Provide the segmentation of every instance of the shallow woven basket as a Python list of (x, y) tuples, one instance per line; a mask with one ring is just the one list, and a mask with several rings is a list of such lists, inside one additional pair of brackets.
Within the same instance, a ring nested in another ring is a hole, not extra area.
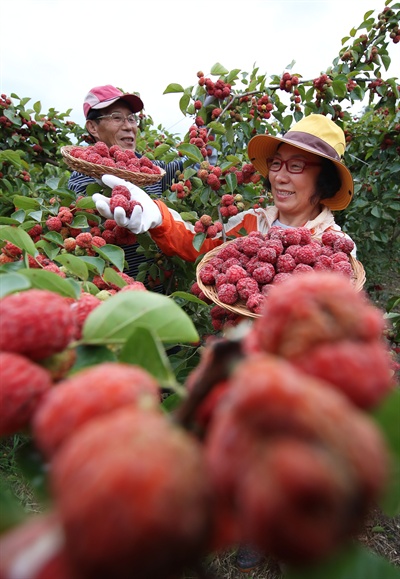
[(99, 164), (95, 164), (73, 156), (70, 153), (71, 149), (76, 149), (77, 147), (73, 145), (69, 145), (61, 148), (61, 153), (66, 163), (70, 168), (93, 178), (99, 179), (106, 174), (110, 174), (130, 182), (138, 186), (147, 186), (156, 183), (162, 179), (165, 174), (164, 170), (160, 168), (161, 174), (149, 174), (129, 171), (115, 167), (104, 166)]
[[(216, 304), (229, 311), (242, 316), (254, 318), (260, 317), (260, 315), (250, 311), (243, 300), (239, 300), (233, 305), (225, 304), (218, 299), (218, 294), (214, 285), (205, 285), (201, 280), (199, 275), (200, 271), (212, 258), (216, 256), (221, 249), (233, 241), (229, 241), (219, 246), (208, 252), (198, 264), (196, 270), (197, 284), (206, 297)], [(349, 257), (353, 270), (353, 274), (351, 280), (356, 291), (361, 291), (365, 283), (366, 277), (364, 268), (361, 262), (350, 255)]]

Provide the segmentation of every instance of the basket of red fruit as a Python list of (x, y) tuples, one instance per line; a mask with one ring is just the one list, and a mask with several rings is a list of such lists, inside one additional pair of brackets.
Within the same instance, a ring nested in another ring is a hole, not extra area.
[(104, 142), (98, 142), (91, 146), (84, 147), (72, 145), (61, 147), (61, 153), (67, 165), (72, 169), (94, 178), (99, 179), (106, 174), (111, 174), (139, 186), (145, 186), (154, 184), (163, 178), (165, 171), (160, 167), (155, 164), (147, 157), (143, 156), (139, 158), (132, 150), (125, 150), (116, 145), (109, 148)]
[(245, 237), (240, 237), (219, 246), (207, 253), (199, 263), (196, 270), (197, 284), (206, 297), (216, 304), (238, 315), (249, 317), (258, 317), (262, 310), (263, 301), (272, 287), (283, 282), (290, 276), (302, 273), (325, 270), (339, 272), (347, 277), (358, 292), (363, 288), (365, 281), (365, 271), (362, 264), (350, 254), (355, 244), (342, 233), (331, 230), (324, 232), (321, 239), (315, 238), (307, 228), (288, 228), (272, 227), (268, 233), (253, 232)]

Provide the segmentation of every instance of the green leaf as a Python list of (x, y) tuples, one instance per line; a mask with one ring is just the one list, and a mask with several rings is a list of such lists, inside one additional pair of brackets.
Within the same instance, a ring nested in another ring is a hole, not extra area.
[(95, 208), (95, 204), (93, 200), (90, 196), (85, 196), (87, 197), (83, 197), (76, 202), (76, 207), (84, 209), (90, 209)]
[(170, 145), (166, 144), (161, 144), (156, 147), (153, 152), (155, 159), (157, 159), (161, 157), (170, 150)]
[(169, 413), (175, 410), (179, 407), (182, 402), (182, 396), (176, 393), (173, 393), (166, 397), (162, 403), (161, 408), (168, 413)]
[(74, 217), (74, 218), (71, 224), (70, 223), (70, 227), (77, 229), (83, 229), (89, 227), (88, 223), (87, 218), (84, 214), (80, 213)]
[(86, 344), (110, 343), (120, 343), (125, 341), (131, 334), (135, 326), (145, 327), (153, 331), (162, 342), (196, 342), (199, 338), (196, 330), (190, 317), (172, 300), (164, 295), (153, 292), (132, 290), (128, 292), (120, 292), (114, 295), (97, 308), (91, 312), (86, 320), (83, 330), (83, 337)]
[(4, 217), (0, 216), (0, 225), (19, 225), (22, 223), (18, 220), (14, 219), (10, 217)]
[(151, 329), (143, 327), (137, 326), (133, 330), (123, 347), (119, 356), (119, 361), (140, 366), (152, 374), (159, 383), (165, 388), (174, 387), (176, 383), (175, 377), (170, 365), (162, 343)]
[(385, 70), (388, 70), (391, 62), (391, 57), (390, 59), (389, 55), (385, 55), (381, 54), (380, 57), (384, 66)]
[(42, 239), (36, 243), (35, 246), (38, 249), (43, 249), (44, 252), (49, 259), (54, 260), (54, 259), (60, 252), (60, 248), (59, 246), (45, 240), (46, 239)]
[(80, 260), (85, 262), (86, 263), (89, 270), (99, 275), (102, 275), (105, 267), (105, 262), (102, 258), (89, 256), (80, 256)]
[(110, 244), (106, 244), (100, 248), (93, 246), (93, 248), (102, 258), (111, 263), (120, 271), (123, 271), (125, 255), (123, 250), (121, 247)]
[(195, 162), (201, 163), (204, 159), (203, 156), (198, 148), (194, 145), (186, 143), (182, 143), (178, 148), (178, 151), (189, 158), (191, 160)]
[(15, 206), (19, 209), (31, 210), (35, 210), (40, 209), (40, 204), (38, 200), (28, 197), (18, 195), (14, 195), (16, 196), (13, 196), (13, 202)]
[(67, 297), (71, 297), (75, 299), (79, 296), (79, 291), (77, 291), (76, 286), (72, 284), (72, 280), (65, 279), (53, 272), (41, 269), (23, 269), (18, 272), (27, 277), (31, 283), (31, 286), (40, 289), (44, 289), (55, 292)]
[(58, 245), (63, 246), (64, 242), (64, 239), (60, 233), (53, 231), (49, 231), (42, 235), (42, 239), (43, 238)]
[(217, 63), (213, 65), (210, 71), (210, 74), (213, 75), (218, 76), (227, 74), (229, 71), (221, 64), (217, 62)]
[(168, 85), (164, 91), (163, 94), (184, 92), (184, 88), (179, 84), (175, 83), (172, 83)]
[(214, 133), (219, 134), (224, 134), (226, 133), (226, 129), (224, 125), (221, 123), (217, 121), (213, 121), (208, 124), (208, 129), (211, 129)]
[(0, 274), (0, 300), (7, 295), (18, 291), (22, 291), (30, 288), (31, 286), (30, 282), (25, 276), (18, 273), (10, 272), (12, 273)]
[(346, 82), (341, 81), (337, 80), (333, 80), (332, 85), (333, 89), (336, 95), (340, 97), (345, 97), (347, 93)]
[(198, 251), (200, 251), (202, 245), (206, 237), (205, 233), (196, 233), (196, 234), (193, 239), (193, 247)]
[[(85, 368), (106, 362), (114, 362), (118, 361), (116, 354), (106, 346), (93, 346), (79, 345), (76, 349), (77, 358), (73, 367), (70, 372), (70, 375)], [(101, 304), (98, 308), (102, 307)]]
[(389, 516), (394, 516), (400, 513), (400, 434), (398, 420), (398, 410), (400, 407), (400, 390), (396, 387), (385, 399), (381, 405), (374, 411), (373, 415), (385, 438), (391, 454), (391, 474), (387, 491), (382, 503), (383, 508)]
[(21, 249), (24, 250), (31, 255), (34, 256), (37, 252), (35, 245), (31, 237), (21, 228), (14, 227), (10, 226), (0, 226), (0, 239), (5, 241), (9, 241)]
[(23, 169), (23, 164), (20, 155), (15, 151), (8, 149), (7, 150), (1, 151), (0, 152), (0, 162), (7, 162), (19, 169)]
[(232, 194), (235, 190), (237, 186), (237, 179), (236, 174), (232, 173), (228, 173), (225, 178), (228, 191)]
[(19, 222), (19, 224), (22, 224), (24, 221), (26, 216), (26, 212), (24, 210), (20, 209), (12, 213), (11, 217)]
[(74, 255), (66, 253), (68, 254), (60, 254), (54, 259), (59, 263), (65, 267), (70, 272), (74, 275), (81, 279), (85, 281), (88, 279), (89, 272), (86, 263), (80, 258)]
[(179, 102), (179, 107), (181, 111), (185, 116), (188, 106), (190, 102), (190, 95), (185, 93), (181, 98)]
[(103, 278), (107, 283), (113, 284), (120, 288), (124, 287), (127, 283), (114, 269), (107, 267), (106, 267), (104, 271)]

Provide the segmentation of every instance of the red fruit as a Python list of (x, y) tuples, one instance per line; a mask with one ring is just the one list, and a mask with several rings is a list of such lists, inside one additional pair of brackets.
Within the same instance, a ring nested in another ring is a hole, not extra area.
[(80, 339), (82, 334), (82, 329), (85, 321), (88, 315), (97, 307), (102, 303), (100, 300), (93, 295), (87, 292), (83, 292), (79, 298), (71, 306), (71, 311), (75, 318), (76, 324), (76, 339)]
[(127, 200), (130, 201), (131, 197), (129, 189), (125, 186), (121, 185), (118, 185), (113, 188), (111, 196), (114, 197), (117, 195), (121, 195), (125, 197), (126, 197)]
[(115, 211), (116, 207), (122, 207), (125, 211), (125, 213), (128, 213), (130, 208), (130, 199), (128, 200), (125, 196), (118, 194), (114, 195), (110, 198), (110, 209), (113, 213)]
[(92, 237), (91, 233), (87, 232), (83, 232), (78, 234), (75, 239), (76, 239), (76, 244), (80, 247), (86, 249), (91, 248), (92, 244)]
[(388, 473), (388, 454), (383, 437), (370, 417), (359, 410), (342, 395), (322, 382), (297, 370), (289, 363), (272, 356), (262, 354), (245, 358), (234, 369), (222, 402), (215, 407), (205, 443), (207, 459), (215, 490), (219, 517), (218, 530), (228, 528), (230, 541), (248, 543), (280, 560), (297, 563), (313, 562), (332, 554), (359, 529), (369, 511), (384, 490)]
[(307, 373), (325, 380), (348, 396), (356, 406), (365, 409), (375, 408), (394, 386), (394, 380), (390, 360), (389, 350), (385, 347), (383, 342), (378, 341), (366, 342), (353, 342), (349, 340), (340, 341), (342, 342), (317, 345), (311, 350), (298, 357), (291, 359), (292, 363)]
[(195, 564), (204, 554), (210, 528), (210, 490), (200, 444), (186, 432), (176, 427), (160, 412), (139, 410), (130, 406), (94, 419), (76, 432), (54, 458), (51, 471), (51, 484), (65, 531), (67, 550), (76, 567), (86, 579), (129, 578), (154, 579), (181, 575), (185, 566)]
[(104, 363), (87, 368), (60, 382), (46, 397), (34, 417), (32, 427), (36, 443), (41, 450), (50, 459), (64, 442), (78, 429), (95, 417), (108, 413), (122, 406), (134, 404), (155, 407), (159, 402), (159, 388), (155, 379), (148, 373), (140, 367), (121, 363)]
[(33, 413), (41, 402), (43, 396), (52, 385), (51, 377), (49, 372), (24, 356), (15, 353), (5, 352), (0, 352), (0, 368), (1, 372), (0, 393), (0, 436), (13, 434), (29, 427)]
[(40, 360), (65, 349), (74, 337), (76, 329), (74, 321), (71, 317), (70, 308), (67, 300), (58, 294), (47, 290), (32, 289), (6, 296), (0, 302), (0, 351), (20, 353), (34, 360)]
[(274, 287), (270, 292), (262, 318), (255, 321), (252, 330), (259, 345), (259, 350), (275, 354), (289, 359), (307, 352), (313, 347), (322, 343), (333, 343), (340, 340), (369, 341), (380, 340), (386, 324), (381, 311), (371, 304), (364, 294), (356, 291), (345, 277), (333, 272), (317, 271), (312, 275), (288, 275), (287, 280), (278, 287)]

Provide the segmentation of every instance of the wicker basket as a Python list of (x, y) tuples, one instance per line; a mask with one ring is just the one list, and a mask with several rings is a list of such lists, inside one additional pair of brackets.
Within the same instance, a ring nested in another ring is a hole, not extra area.
[[(201, 280), (199, 275), (200, 271), (212, 258), (216, 256), (221, 249), (233, 241), (229, 241), (219, 246), (208, 252), (198, 264), (196, 270), (196, 274), (197, 282), (199, 287), (206, 297), (216, 304), (231, 312), (246, 317), (257, 318), (261, 315), (252, 312), (247, 308), (245, 302), (239, 299), (234, 305), (225, 304), (219, 300), (215, 285), (205, 285)], [(366, 278), (364, 268), (361, 262), (354, 258), (350, 254), (350, 260), (353, 270), (353, 274), (351, 280), (356, 291), (361, 291), (365, 283)]]
[(106, 174), (111, 174), (141, 187), (154, 184), (161, 180), (165, 175), (165, 171), (160, 168), (160, 174), (150, 174), (135, 172), (114, 167), (104, 166), (99, 164), (95, 164), (73, 156), (70, 153), (71, 149), (76, 149), (77, 147), (72, 145), (61, 147), (61, 153), (67, 165), (72, 169), (94, 178), (99, 179)]

